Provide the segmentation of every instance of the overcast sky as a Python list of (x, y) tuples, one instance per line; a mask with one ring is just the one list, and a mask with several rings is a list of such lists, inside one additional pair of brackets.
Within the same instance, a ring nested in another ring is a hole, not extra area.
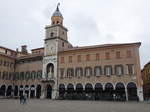
[(28, 50), (35, 48), (43, 47), (45, 33), (44, 29), (45, 25), (50, 24), (51, 22), (51, 14), (55, 11), (57, 3), (60, 2), (60, 8), (62, 15), (63, 13), (65, 27), (67, 27), (69, 31), (68, 33), (69, 41), (75, 46), (80, 46), (101, 44), (110, 43), (115, 43), (138, 42), (143, 42), (140, 49), (141, 59), (141, 64), (142, 66), (148, 62), (150, 58), (150, 0), (0, 0), (0, 45), (10, 48), (14, 49), (14, 50), (24, 44), (28, 45)]

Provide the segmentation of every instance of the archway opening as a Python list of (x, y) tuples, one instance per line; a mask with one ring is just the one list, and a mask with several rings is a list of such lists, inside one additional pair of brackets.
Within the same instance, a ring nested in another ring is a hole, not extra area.
[(37, 85), (36, 92), (36, 97), (39, 98), (40, 98), (41, 94), (41, 85)]
[(30, 92), (30, 98), (35, 98), (35, 86), (33, 85), (31, 85)]
[(102, 97), (103, 93), (103, 87), (101, 83), (96, 83), (95, 88), (95, 100), (102, 100), (103, 96)]
[(2, 85), (0, 89), (0, 94), (1, 96), (5, 96), (6, 86), (4, 85)]
[(123, 83), (118, 83), (116, 84), (115, 93), (115, 100), (121, 101), (125, 101), (126, 100), (125, 87)]
[(64, 99), (65, 97), (65, 85), (64, 84), (60, 84), (59, 87), (59, 97), (60, 99)]
[(51, 99), (52, 95), (52, 87), (49, 83), (47, 86), (47, 98), (50, 99)]
[(67, 99), (74, 99), (74, 88), (73, 84), (68, 84), (67, 89)]
[(76, 85), (76, 99), (79, 100), (84, 100), (85, 99), (85, 95), (83, 89), (83, 85), (79, 83)]
[(93, 100), (94, 98), (93, 92), (93, 88), (92, 84), (88, 83), (85, 85), (85, 95), (87, 100)]
[(128, 100), (139, 100), (137, 96), (137, 88), (135, 83), (131, 82), (130, 83), (129, 82), (127, 86), (128, 96)]
[(27, 84), (25, 87), (25, 93), (28, 98), (29, 96), (29, 86)]
[(13, 86), (9, 85), (6, 92), (6, 96), (9, 96), (9, 98), (12, 94), (11, 95), (12, 91), (12, 87)]
[(105, 86), (104, 96), (105, 100), (109, 100), (109, 101), (113, 100), (113, 85), (111, 83), (107, 83)]
[(18, 86), (16, 85), (14, 89), (14, 95), (15, 97), (18, 96)]

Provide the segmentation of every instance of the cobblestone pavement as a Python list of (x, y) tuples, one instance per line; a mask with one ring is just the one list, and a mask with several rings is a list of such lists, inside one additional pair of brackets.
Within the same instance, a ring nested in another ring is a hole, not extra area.
[(150, 112), (150, 102), (113, 102), (95, 101), (71, 101), (47, 100), (28, 100), (27, 104), (22, 105), (22, 104), (19, 103), (19, 100), (5, 99), (0, 99), (0, 112)]

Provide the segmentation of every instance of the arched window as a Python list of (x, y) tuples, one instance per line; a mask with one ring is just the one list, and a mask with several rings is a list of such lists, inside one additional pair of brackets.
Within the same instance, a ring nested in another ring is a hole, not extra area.
[(33, 71), (31, 73), (31, 79), (35, 79), (36, 73), (37, 72)]
[(115, 74), (119, 76), (122, 75), (123, 75), (123, 65), (115, 65)]
[(77, 67), (79, 68), (76, 68), (76, 76), (79, 77), (83, 75), (83, 69), (81, 67)]
[(30, 78), (30, 72), (28, 70), (25, 74), (25, 80), (31, 79)]
[(20, 72), (20, 79), (23, 80), (24, 80), (24, 72)]
[(63, 78), (64, 76), (64, 68), (60, 68), (60, 78)]
[(14, 73), (16, 74), (16, 80), (17, 80), (21, 79), (19, 77), (19, 72)]
[(102, 70), (100, 66), (96, 66), (94, 69), (94, 72), (95, 76), (100, 76), (102, 74)]
[(85, 76), (90, 77), (88, 76), (92, 76), (92, 68), (90, 67), (86, 67), (85, 70)]
[(68, 68), (67, 71), (67, 77), (73, 77), (74, 75), (74, 69), (72, 68)]
[(39, 70), (37, 73), (37, 78), (40, 79), (42, 78), (42, 70)]
[(106, 65), (104, 68), (105, 75), (109, 76), (112, 75), (112, 66), (110, 65)]

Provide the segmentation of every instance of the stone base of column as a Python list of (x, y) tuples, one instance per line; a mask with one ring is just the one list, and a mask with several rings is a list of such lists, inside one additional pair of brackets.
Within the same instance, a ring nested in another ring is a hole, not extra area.
[(139, 101), (143, 101), (143, 88), (141, 87), (139, 88), (137, 88), (137, 95), (139, 99)]

